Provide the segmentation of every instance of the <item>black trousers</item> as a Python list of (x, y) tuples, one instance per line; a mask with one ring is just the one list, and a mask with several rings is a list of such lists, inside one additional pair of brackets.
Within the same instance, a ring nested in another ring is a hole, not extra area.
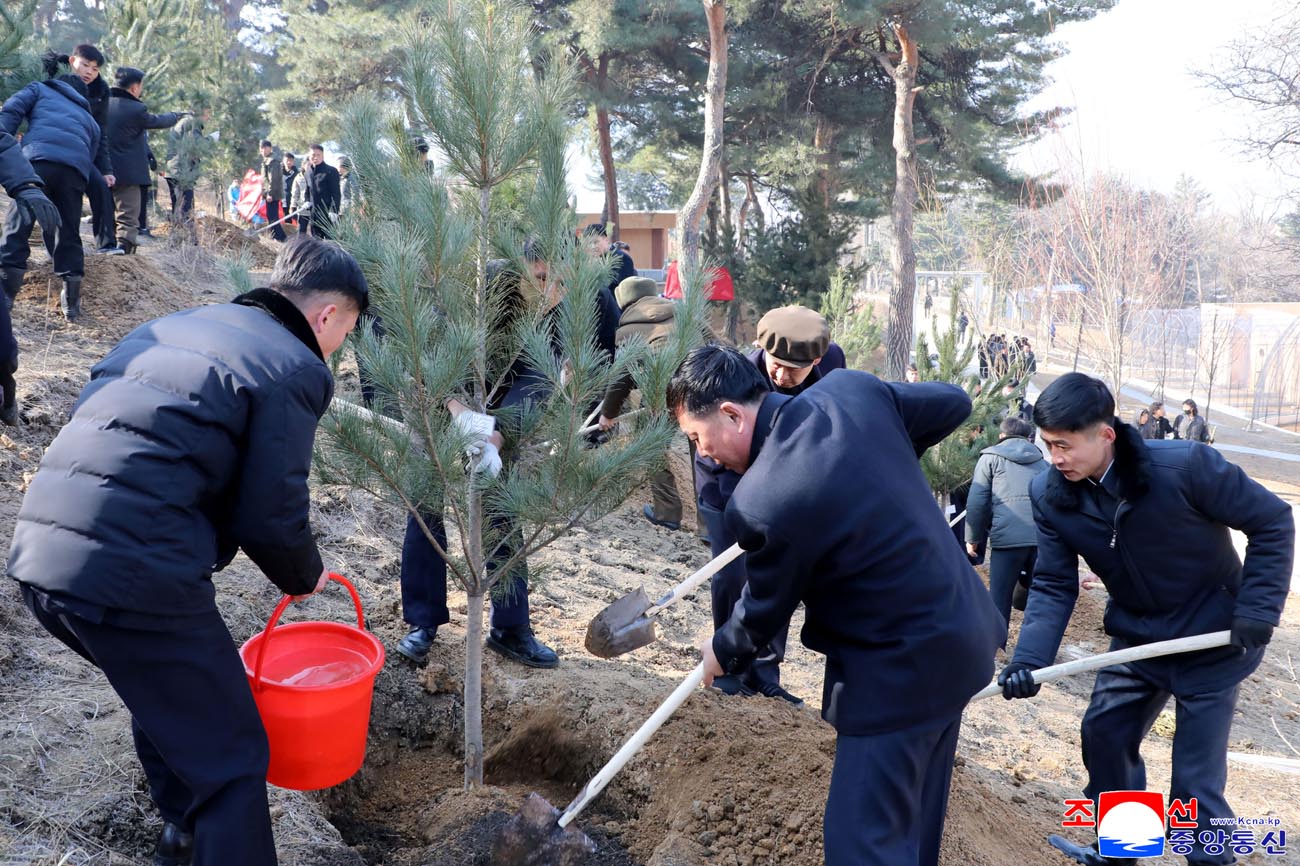
[(155, 189), (152, 185), (144, 185), (142, 188), (142, 199), (138, 229), (141, 233), (148, 229), (148, 215), (150, 206), (153, 200)]
[(7, 399), (15, 393), (16, 383), (14, 376), (18, 368), (19, 353), (16, 339), (13, 332), (11, 314), (7, 298), (0, 297), (0, 403), (7, 402)]
[(875, 735), (837, 737), (834, 767), (824, 816), (824, 849), (826, 866), (937, 866), (960, 724), (960, 716), (931, 724)]
[(215, 607), (208, 613), (176, 619), (127, 614), (65, 600), (23, 586), (24, 600), (46, 630), (102, 671), (131, 714), (135, 746), (161, 817), (194, 833), (194, 866), (273, 866), (277, 863), (265, 784), (269, 753), (266, 735), (233, 640)]
[[(41, 225), (44, 243), (53, 260), (54, 271), (58, 276), (84, 276), (84, 252), (79, 232), (82, 204), (87, 182), (77, 170), (61, 163), (41, 160), (33, 162), (32, 167), (43, 180), (45, 194), (57, 208), (62, 225), (53, 231)], [(0, 263), (3, 267), (26, 270), (30, 253), (29, 237), (31, 228), (23, 211), (16, 203), (12, 203), (4, 220), (4, 237), (0, 245)]]
[(990, 593), (999, 611), (1009, 624), (1014, 589), (1026, 571), (1031, 577), (1036, 560), (1037, 550), (1036, 546), (1009, 548), (992, 548), (989, 557)]
[[(400, 579), (404, 620), (414, 628), (435, 628), (450, 621), (447, 603), (447, 570), (445, 561), (439, 556), (413, 516), (408, 516), (402, 551)], [(505, 630), (527, 627), (530, 621), (526, 562), (522, 562), (512, 575), (502, 579), (500, 586), (505, 593), (500, 599), (494, 595), (491, 607), (491, 627)], [(422, 513), (422, 517), (442, 548), (446, 549), (446, 533), (442, 513)], [(503, 523), (500, 527), (509, 531), (508, 539), (500, 554), (502, 559), (508, 558), (518, 542), (518, 529)], [(488, 567), (492, 571), (496, 565), (489, 560)]]
[(89, 202), (92, 216), (92, 229), (97, 247), (100, 248), (116, 246), (115, 219), (115, 207), (111, 191), (101, 172), (92, 165), (86, 188), (86, 196)]
[[(265, 204), (268, 223), (276, 223), (281, 219), (280, 204), (279, 200), (267, 200)], [(282, 224), (272, 226), (271, 233), (273, 238), (278, 241), (283, 241), (287, 239)]]
[(188, 220), (192, 214), (194, 199), (194, 190), (190, 188), (178, 190), (179, 183), (171, 177), (166, 177), (170, 199), (172, 216), (177, 215), (178, 200), (180, 204), (179, 216), (184, 220)]
[[(1098, 673), (1091, 699), (1081, 725), (1082, 758), (1090, 777), (1083, 796), (1094, 799), (1103, 791), (1146, 790), (1145, 766), (1139, 750), (1143, 740), (1172, 694), (1176, 701), (1170, 800), (1197, 798), (1198, 841), (1195, 852), (1187, 857), (1190, 866), (1220, 866), (1236, 862), (1230, 847), (1222, 854), (1205, 854), (1199, 842), (1200, 830), (1214, 830), (1211, 819), (1233, 819), (1234, 815), (1225, 797), (1228, 742), (1240, 682), (1228, 677), (1233, 684), (1223, 688), (1212, 674), (1213, 669), (1257, 665), (1263, 651), (1246, 654), (1231, 648), (1106, 668)], [(1111, 648), (1122, 648), (1126, 645), (1116, 641)]]
[[(747, 583), (747, 571), (743, 554), (714, 575), (711, 582), (711, 597), (714, 629), (721, 628), (728, 620)], [(777, 636), (761, 651), (748, 668), (737, 672), (745, 685), (755, 689), (766, 683), (780, 684), (780, 665), (784, 658), (788, 639), (788, 620)], [(717, 556), (737, 542), (727, 528), (721, 511), (697, 500), (697, 515), (707, 526), (712, 556)]]

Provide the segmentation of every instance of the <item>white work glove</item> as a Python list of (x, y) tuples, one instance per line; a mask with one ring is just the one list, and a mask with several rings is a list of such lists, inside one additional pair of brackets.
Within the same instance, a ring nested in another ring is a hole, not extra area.
[(455, 417), (454, 422), (457, 429), (469, 439), (471, 457), (477, 450), (477, 446), (486, 442), (495, 430), (495, 420), (492, 416), (466, 409)]
[(470, 452), (470, 466), (472, 474), (483, 474), (489, 479), (498, 477), (503, 465), (498, 448), (489, 441), (484, 440), (477, 448)]

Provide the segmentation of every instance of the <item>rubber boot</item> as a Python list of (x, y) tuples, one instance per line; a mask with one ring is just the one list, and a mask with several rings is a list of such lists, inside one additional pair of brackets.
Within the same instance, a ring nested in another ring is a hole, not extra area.
[(60, 306), (65, 318), (69, 323), (77, 320), (81, 313), (80, 305), (82, 277), (64, 277), (63, 288), (60, 294)]
[(0, 423), (11, 426), (18, 426), (18, 404), (16, 396), (16, 382), (12, 373), (4, 369), (0, 369)]
[(25, 272), (25, 269), (5, 267), (0, 281), (3, 285), (4, 302), (8, 309), (12, 309), (16, 296), (20, 290)]

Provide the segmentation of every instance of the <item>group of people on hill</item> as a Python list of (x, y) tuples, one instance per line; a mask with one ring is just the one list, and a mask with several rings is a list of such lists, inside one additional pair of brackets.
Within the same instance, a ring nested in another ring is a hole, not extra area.
[[(358, 263), (327, 236), (329, 207), (316, 186), (307, 233), (284, 244), (267, 288), (142, 324), (95, 366), (69, 421), (46, 451), (18, 516), (7, 568), (40, 625), (103, 672), (131, 712), (136, 748), (164, 824), (155, 855), (156, 866), (272, 866), (277, 861), (265, 786), (268, 746), (238, 653), (215, 604), (212, 577), (241, 549), (283, 592), (298, 597), (319, 591), (329, 576), (312, 533), (307, 482), (315, 430), (334, 393), (328, 360), (369, 309), (369, 287)], [(726, 693), (803, 704), (781, 686), (780, 669), (792, 613), (805, 605), (804, 643), (826, 656), (822, 714), (838, 733), (823, 826), (827, 866), (937, 866), (962, 711), (993, 676), (996, 653), (1007, 641), (1006, 586), (1027, 568), (1024, 552), (1001, 557), (992, 593), (985, 589), (935, 503), (919, 459), (967, 421), (972, 402), (960, 386), (937, 382), (889, 382), (849, 369), (821, 314), (792, 305), (769, 311), (759, 321), (756, 344), (745, 352), (709, 341), (689, 352), (667, 387), (666, 402), (692, 449), (697, 510), (715, 556), (737, 542), (746, 553), (713, 579), (713, 635), (700, 646), (706, 685)], [(1171, 694), (1179, 704), (1171, 796), (1198, 801), (1200, 828), (1232, 819), (1224, 794), (1228, 734), (1240, 683), (1258, 666), (1285, 601), (1295, 551), (1291, 508), (1199, 442), (1149, 441), (1116, 417), (1113, 395), (1096, 379), (1072, 372), (1049, 384), (1029, 413), (1051, 457), (1028, 460), (1033, 434), (1020, 406), (1002, 420), (1003, 444), (975, 474), (987, 491), (971, 530), (994, 538), (994, 551), (1036, 547), (1020, 640), (997, 678), (1007, 700), (1037, 695), (1033, 671), (1052, 663), (1078, 594), (1078, 559), (1083, 557), (1112, 594), (1106, 625), (1119, 647), (1214, 630), (1230, 631), (1232, 647), (1101, 671), (1081, 730), (1089, 796), (1146, 786), (1139, 743)], [(588, 226), (580, 242), (609, 272), (594, 301), (595, 342), (610, 360), (631, 340), (661, 347), (676, 326), (676, 308), (598, 226)], [(408, 519), (399, 578), (407, 632), (394, 649), (422, 664), (448, 617), (444, 515), (436, 507)], [(526, 401), (550, 399), (546, 376), (521, 355), (485, 407), (447, 401), (448, 419), (469, 443), (466, 471), (494, 477), (512, 457), (502, 419)], [(487, 647), (524, 666), (554, 668), (560, 657), (531, 630), (526, 562), (520, 561), (493, 603)], [(63, 170), (46, 166), (49, 182), (0, 134), (0, 179), (14, 198), (13, 223), (61, 226), (59, 206), (42, 192)], [(510, 299), (537, 285), (548, 322), (570, 301), (536, 243), (522, 250), (529, 274), (493, 261), (488, 276)], [(668, 530), (681, 529), (681, 502), (669, 475), (660, 474), (643, 517)], [(616, 424), (631, 386), (616, 382), (592, 410), (604, 431)], [(492, 527), (503, 539), (491, 569), (510, 556), (522, 529), (509, 513), (495, 512)], [(1233, 857), (1203, 845), (1189, 858), (1195, 866), (1228, 866)], [(1132, 863), (1074, 845), (1072, 856), (1088, 866)], [(389, 397), (361, 370), (362, 385), (380, 412)], [(1250, 539), (1244, 566), (1232, 548), (1229, 526)], [(274, 197), (275, 147), (265, 141), (262, 155)], [(96, 128), (81, 124), (90, 165)], [(1016, 340), (1018, 364), (1033, 350)]]
[(1168, 418), (1162, 401), (1154, 401), (1149, 406), (1138, 411), (1135, 425), (1144, 439), (1185, 439), (1191, 441), (1206, 443), (1213, 443), (1214, 439), (1208, 423), (1200, 414), (1197, 403), (1189, 397), (1182, 403), (1182, 413), (1171, 423)]
[(1033, 376), (1037, 370), (1037, 359), (1028, 337), (1018, 336), (1008, 339), (1007, 334), (991, 334), (979, 343), (977, 349), (981, 380), (991, 377), (1001, 378), (1014, 373), (1026, 378)]
[(318, 143), (310, 145), (304, 165), (300, 166), (294, 152), (283, 152), (269, 139), (263, 139), (260, 143), (262, 192), (266, 219), (274, 239), (283, 243), (289, 236), (284, 227), (296, 225), (298, 233), (327, 239), (331, 237), (334, 221), (342, 214), (359, 205), (360, 194), (351, 171), (351, 160), (346, 156), (339, 157), (337, 169), (325, 161), (324, 147)]

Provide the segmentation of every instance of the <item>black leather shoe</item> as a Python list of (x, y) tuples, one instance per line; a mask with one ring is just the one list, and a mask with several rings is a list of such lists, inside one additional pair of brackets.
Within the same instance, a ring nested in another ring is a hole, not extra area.
[(758, 686), (757, 691), (758, 693), (770, 698), (778, 698), (783, 700), (798, 708), (804, 707), (804, 701), (793, 695), (784, 689), (778, 683), (766, 682)]
[(193, 836), (172, 823), (166, 823), (157, 841), (152, 866), (188, 866), (191, 862), (193, 854)]
[(716, 676), (712, 684), (712, 688), (727, 695), (752, 696), (756, 694), (754, 690), (743, 683), (740, 677), (735, 675)]
[(675, 531), (680, 530), (680, 521), (674, 521), (662, 520), (656, 517), (652, 508), (650, 505), (643, 506), (643, 514), (650, 523)]
[(487, 646), (502, 655), (530, 667), (548, 669), (557, 667), (559, 663), (558, 655), (550, 648), (538, 641), (529, 627), (515, 629), (501, 629), (491, 628), (486, 642)]
[(0, 373), (0, 423), (11, 426), (17, 426), (19, 422), (19, 409), (16, 394), (16, 382), (11, 374), (5, 373)]
[(396, 651), (401, 655), (417, 664), (425, 664), (436, 635), (436, 627), (434, 628), (416, 628), (409, 632), (396, 646)]

